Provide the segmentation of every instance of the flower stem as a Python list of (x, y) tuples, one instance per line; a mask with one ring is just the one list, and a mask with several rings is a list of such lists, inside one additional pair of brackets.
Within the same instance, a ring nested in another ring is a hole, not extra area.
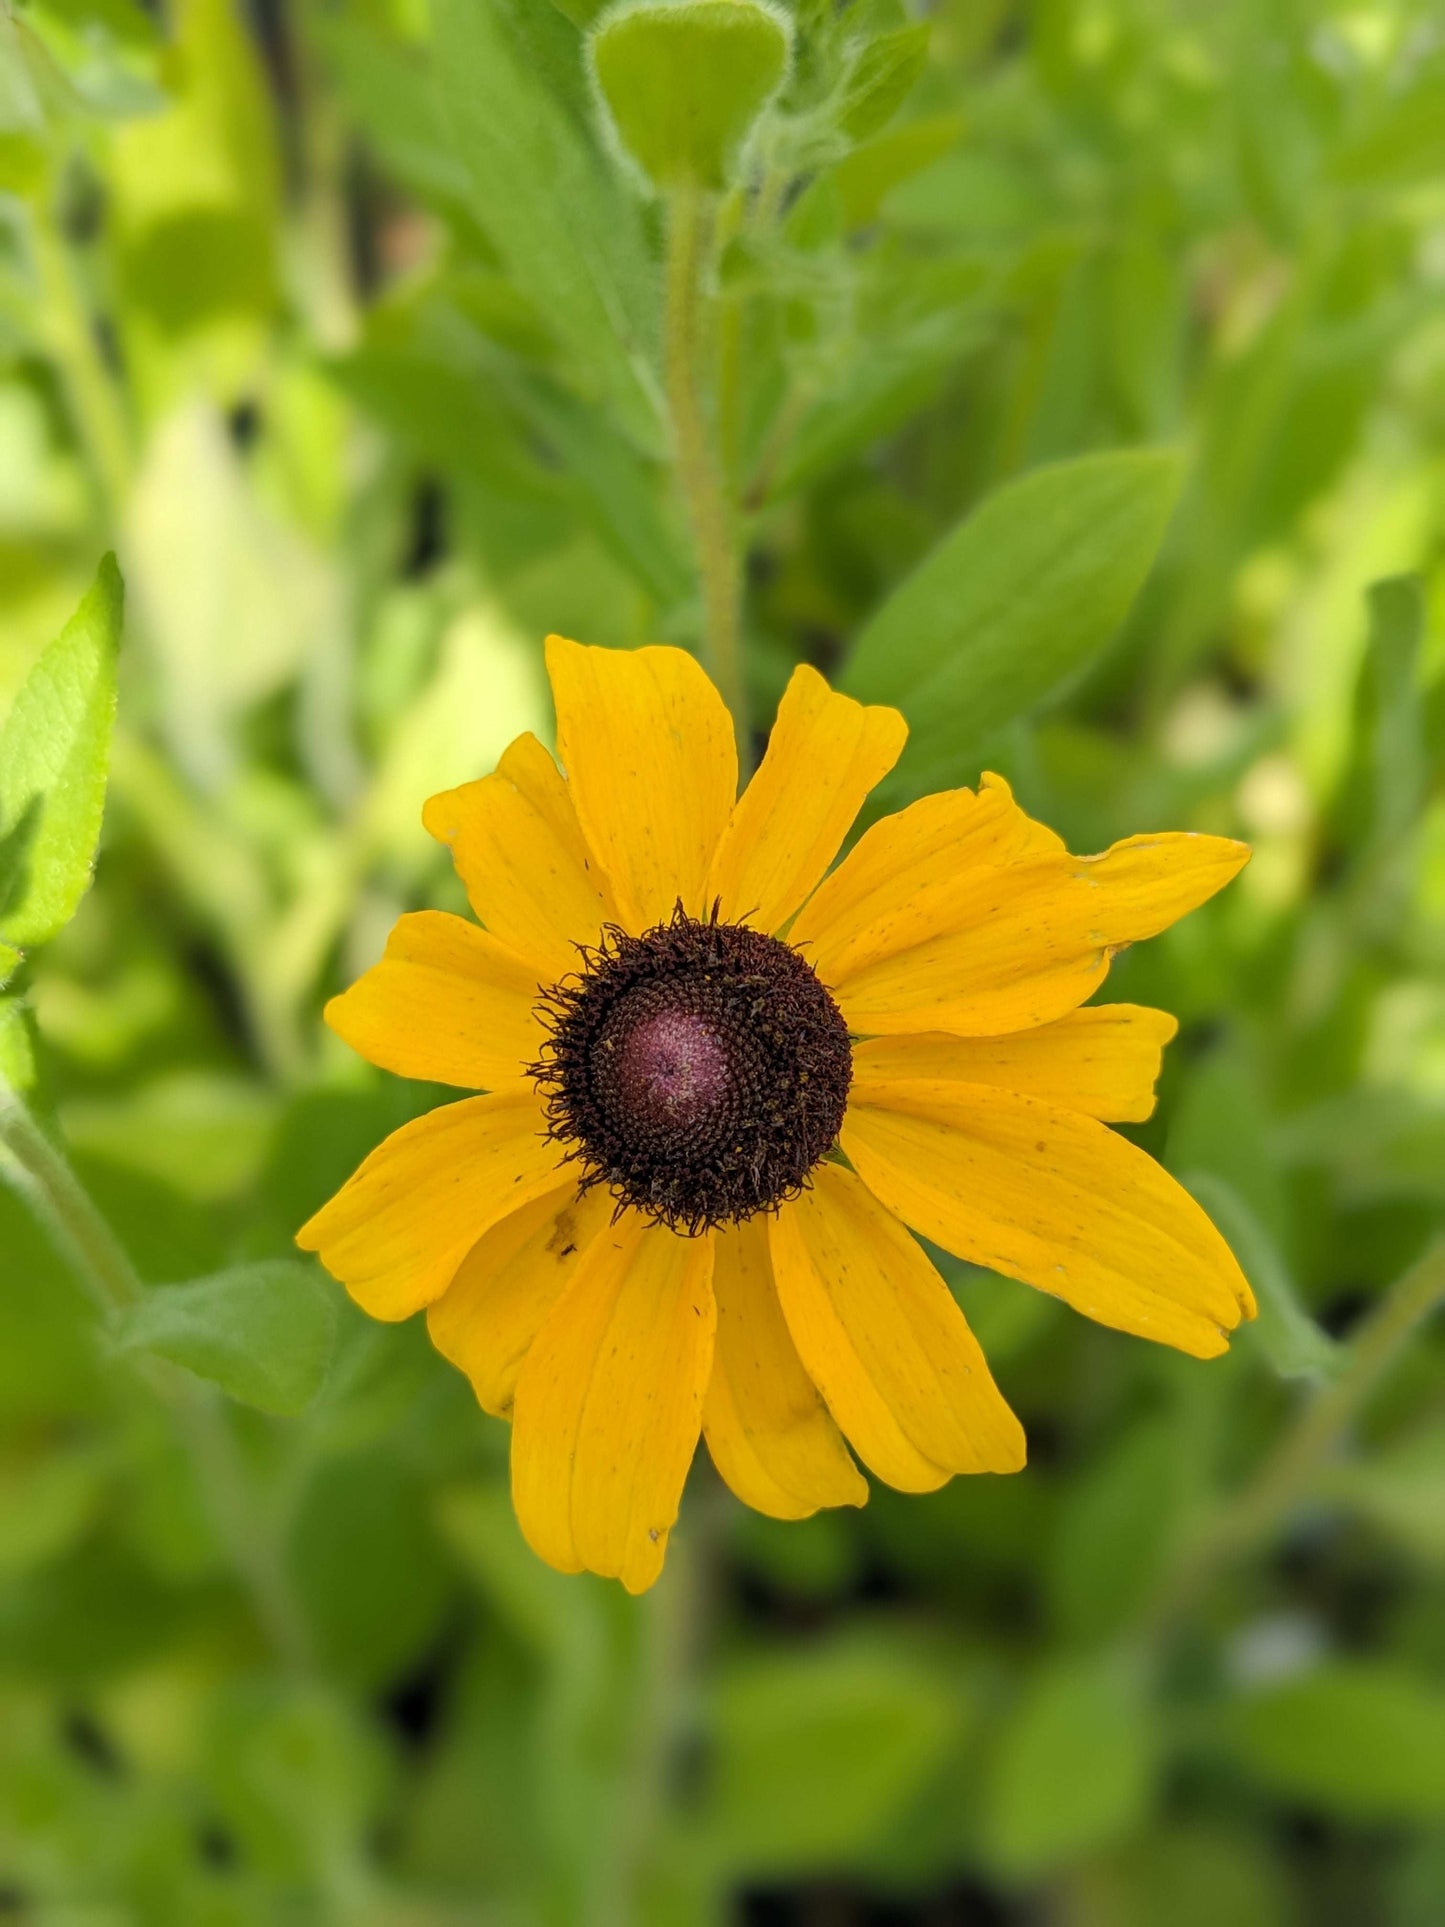
[(80, 1183), (65, 1156), (38, 1125), (21, 1098), (0, 1079), (0, 1141), (24, 1174), (27, 1195), (99, 1311), (107, 1318), (140, 1302), (144, 1289), (123, 1247)]
[(30, 225), (31, 245), (41, 292), (50, 346), (55, 356), (78, 440), (87, 454), (106, 526), (113, 527), (123, 505), (133, 465), (131, 431), (117, 385), (101, 354), (94, 327), (77, 282), (75, 265), (48, 211), (37, 211)]
[(1445, 1240), (1434, 1244), (1394, 1285), (1364, 1325), (1350, 1349), (1350, 1361), (1340, 1376), (1323, 1387), (1302, 1410), (1248, 1485), (1188, 1542), (1167, 1574), (1146, 1615), (1145, 1634), (1159, 1637), (1183, 1617), (1222, 1567), (1268, 1539), (1302, 1497), (1414, 1330), (1445, 1302)]
[(633, 1717), (617, 1764), (615, 1801), (604, 1853), (589, 1882), (587, 1927), (625, 1927), (638, 1917), (655, 1847), (676, 1797), (679, 1762), (697, 1713), (698, 1677), (709, 1641), (729, 1498), (719, 1481), (707, 1466), (690, 1486), (686, 1527), (673, 1535), (663, 1575), (641, 1603), (632, 1696)]
[[(303, 1619), (292, 1596), (279, 1544), (263, 1527), (231, 1427), (213, 1389), (158, 1359), (143, 1359), (139, 1369), (149, 1387), (169, 1405), (198, 1472), (215, 1527), (249, 1593), (258, 1618), (273, 1648), (288, 1665), (299, 1670), (307, 1661), (307, 1641)], [(24, 1191), (107, 1325), (142, 1300), (146, 1291), (121, 1243), (60, 1150), (39, 1125), (19, 1095), (0, 1078), (0, 1147), (19, 1167)]]
[(696, 548), (704, 615), (703, 643), (706, 663), (733, 715), (743, 764), (751, 764), (751, 738), (741, 648), (742, 573), (735, 520), (707, 403), (705, 371), (707, 336), (705, 283), (713, 236), (711, 205), (694, 185), (676, 186), (668, 204), (665, 333), (666, 386), (673, 431), (675, 461)]

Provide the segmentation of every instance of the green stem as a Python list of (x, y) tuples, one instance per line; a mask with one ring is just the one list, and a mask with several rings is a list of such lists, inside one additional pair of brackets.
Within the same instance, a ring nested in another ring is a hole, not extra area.
[(1222, 1568), (1269, 1538), (1303, 1496), (1415, 1329), (1445, 1302), (1445, 1241), (1436, 1244), (1394, 1285), (1353, 1342), (1347, 1367), (1310, 1400), (1248, 1485), (1187, 1544), (1163, 1582), (1146, 1617), (1145, 1634), (1158, 1638), (1184, 1616)]
[(633, 1715), (616, 1775), (616, 1795), (603, 1853), (588, 1882), (587, 1927), (624, 1927), (639, 1917), (654, 1848), (665, 1827), (680, 1755), (696, 1712), (697, 1679), (710, 1631), (710, 1606), (717, 1596), (717, 1571), (729, 1498), (720, 1481), (704, 1466), (701, 1477), (689, 1484), (687, 1524), (672, 1537), (664, 1573), (642, 1603), (632, 1700)]
[[(272, 1645), (287, 1664), (299, 1670), (306, 1664), (307, 1644), (303, 1620), (293, 1600), (278, 1544), (262, 1527), (235, 1439), (215, 1393), (189, 1375), (154, 1358), (137, 1361), (148, 1386), (169, 1404), (199, 1472), (215, 1526), (251, 1596), (258, 1617)], [(107, 1325), (143, 1299), (146, 1290), (119, 1241), (59, 1148), (40, 1127), (19, 1095), (0, 1079), (0, 1144), (21, 1171), (26, 1193)]]
[(107, 524), (114, 527), (125, 500), (132, 467), (132, 436), (117, 386), (101, 355), (92, 320), (77, 284), (75, 268), (63, 240), (44, 213), (37, 213), (31, 224), (31, 241), (50, 339), (68, 399), (75, 431), (86, 451)]
[(673, 189), (668, 211), (665, 332), (666, 386), (673, 431), (676, 466), (696, 548), (704, 611), (704, 655), (709, 669), (733, 715), (744, 765), (751, 762), (751, 737), (741, 651), (742, 574), (735, 521), (706, 401), (705, 279), (712, 243), (712, 208), (698, 189), (686, 184)]
[(144, 1290), (127, 1254), (75, 1175), (66, 1158), (41, 1129), (20, 1097), (0, 1080), (0, 1142), (25, 1174), (27, 1194), (99, 1311), (107, 1318), (140, 1302)]

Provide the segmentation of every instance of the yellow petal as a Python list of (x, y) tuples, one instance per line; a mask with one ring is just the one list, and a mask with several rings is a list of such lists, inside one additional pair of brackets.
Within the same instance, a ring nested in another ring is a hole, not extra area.
[(720, 897), (723, 916), (772, 933), (785, 923), (822, 878), (870, 790), (894, 766), (906, 740), (907, 724), (894, 708), (864, 706), (831, 690), (819, 672), (805, 665), (796, 668), (782, 699), (763, 762), (736, 806), (713, 861), (706, 898)]
[(866, 1504), (868, 1493), (832, 1418), (802, 1365), (784, 1319), (773, 1278), (765, 1220), (756, 1217), (718, 1235), (714, 1281), (717, 1310), (716, 1350), (704, 1408), (703, 1428), (714, 1464), (736, 1495), (754, 1509), (778, 1518), (803, 1519), (824, 1506)]
[(404, 1076), (482, 1090), (517, 1080), (527, 1064), (537, 1059), (546, 1034), (535, 1015), (539, 988), (536, 969), (464, 918), (430, 910), (401, 917), (389, 937), (383, 959), (325, 1009), (330, 1027), (372, 1064)]
[(703, 1398), (712, 1360), (715, 1318), (712, 1290), (713, 1240), (682, 1238), (630, 1211), (589, 1245), (566, 1292), (546, 1319), (521, 1368), (513, 1411), (512, 1492), (521, 1530), (540, 1557), (563, 1571), (588, 1570), (619, 1578), (630, 1593), (645, 1590), (658, 1576), (700, 1429)]
[(873, 960), (832, 977), (819, 966), (852, 1030), (883, 1034), (937, 1030), (980, 1036), (999, 1035), (1053, 1021), (1081, 1003), (1103, 980), (1115, 949), (1160, 932), (1223, 887), (1249, 858), (1248, 846), (1218, 837), (1179, 834), (1131, 838), (1098, 857), (1053, 857), (1001, 868), (980, 868), (920, 886), (912, 902), (854, 940), (853, 952), (867, 951)]
[(435, 1300), (447, 1288), (470, 1249), (498, 1221), (558, 1184), (559, 1148), (544, 1139), (545, 1121), (535, 1089), (529, 1084), (443, 1106), (398, 1129), (373, 1151), (338, 1193), (311, 1218), (295, 1239), (302, 1249), (313, 1251), (366, 1311), (382, 1320), (401, 1320)]
[(631, 651), (589, 647), (554, 636), (547, 640), (547, 663), (556, 705), (559, 755), (568, 776), (583, 833), (610, 878), (623, 922), (636, 932), (669, 918), (679, 898), (690, 915), (703, 914), (708, 870), (737, 795), (737, 756), (732, 722), (724, 703), (695, 659), (679, 648), (647, 647)]
[(869, 1466), (884, 1480), (905, 1490), (933, 1490), (954, 1472), (1011, 1471), (1025, 1463), (1023, 1430), (999, 1393), (960, 1309), (919, 1245), (852, 1172), (826, 1162), (815, 1170), (813, 1186), (780, 1212), (772, 1224), (771, 1243), (780, 1299), (800, 1356), (846, 1437)]
[(1225, 1351), (1228, 1331), (1255, 1312), (1252, 1294), (1229, 1248), (1195, 1200), (1146, 1153), (1096, 1120), (1050, 1106), (1031, 1096), (919, 1080), (871, 1088), (868, 1104), (851, 1106), (842, 1133), (843, 1148), (864, 1181), (905, 1223), (957, 1256), (1034, 1284), (1097, 1321), (1205, 1357)]
[(545, 1318), (571, 1280), (585, 1248), (608, 1226), (614, 1201), (604, 1189), (594, 1188), (579, 1198), (575, 1177), (494, 1226), (467, 1254), (446, 1292), (427, 1309), (428, 1334), (438, 1351), (468, 1374), (482, 1408), (502, 1418), (510, 1415), (521, 1364)]
[(1026, 1094), (1107, 1121), (1142, 1121), (1152, 1114), (1163, 1048), (1177, 1032), (1177, 1021), (1168, 1013), (1132, 1004), (1088, 1006), (1035, 1029), (998, 1037), (972, 1038), (933, 1033), (874, 1038), (854, 1048), (852, 1102), (868, 1105), (874, 1092), (900, 1080), (929, 1080), (989, 1086)]
[(990, 772), (975, 792), (966, 788), (930, 795), (872, 826), (799, 914), (789, 939), (803, 946), (826, 982), (835, 983), (901, 946), (893, 933), (900, 921), (907, 941), (912, 941), (921, 891), (926, 909), (960, 873), (1065, 853), (1062, 841), (1016, 806), (1007, 782)]
[(616, 920), (617, 910), (608, 882), (581, 831), (569, 791), (549, 752), (529, 733), (511, 743), (492, 775), (432, 797), (422, 810), (426, 829), (448, 847), (476, 915), (494, 935), (532, 963), (542, 981), (550, 984), (577, 966), (577, 944), (593, 945), (605, 923)]

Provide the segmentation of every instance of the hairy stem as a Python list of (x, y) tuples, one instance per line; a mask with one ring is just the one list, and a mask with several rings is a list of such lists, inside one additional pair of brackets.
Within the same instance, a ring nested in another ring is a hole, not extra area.
[(85, 450), (107, 524), (113, 527), (124, 501), (133, 464), (131, 431), (117, 385), (103, 358), (66, 244), (45, 213), (37, 213), (31, 224), (31, 245), (42, 294), (50, 345), (56, 357), (77, 437)]
[(78, 1180), (67, 1159), (37, 1123), (20, 1097), (0, 1080), (0, 1141), (23, 1173), (25, 1192), (102, 1316), (109, 1317), (140, 1302), (144, 1290), (125, 1250)]
[(1350, 1361), (1341, 1374), (1317, 1392), (1285, 1432), (1249, 1484), (1215, 1516), (1183, 1550), (1166, 1576), (1146, 1616), (1146, 1632), (1156, 1637), (1168, 1631), (1186, 1613), (1222, 1568), (1269, 1538), (1303, 1496), (1417, 1326), (1445, 1303), (1445, 1241), (1434, 1245), (1394, 1285), (1363, 1326), (1350, 1349)]
[(733, 715), (744, 765), (750, 763), (750, 726), (741, 651), (741, 605), (742, 577), (734, 508), (730, 500), (708, 407), (706, 301), (705, 284), (712, 239), (712, 215), (708, 202), (694, 186), (675, 187), (668, 208), (665, 334), (666, 385), (673, 432), (675, 461), (695, 544), (704, 611), (704, 652), (707, 665)]
[(690, 1483), (687, 1525), (672, 1538), (663, 1575), (641, 1604), (631, 1726), (618, 1764), (616, 1801), (605, 1854), (591, 1883), (588, 1927), (625, 1927), (639, 1916), (652, 1851), (677, 1793), (677, 1772), (697, 1710), (697, 1681), (711, 1629), (710, 1610), (717, 1591), (717, 1569), (730, 1497), (706, 1465), (700, 1478)]
[[(251, 1597), (258, 1618), (276, 1652), (289, 1665), (298, 1669), (306, 1663), (307, 1641), (302, 1617), (292, 1597), (279, 1545), (263, 1524), (228, 1418), (214, 1390), (157, 1358), (138, 1361), (144, 1382), (169, 1405), (199, 1475), (213, 1523)], [(107, 1325), (143, 1299), (145, 1290), (125, 1250), (60, 1149), (41, 1128), (19, 1095), (0, 1079), (0, 1147), (19, 1169), (21, 1187)]]

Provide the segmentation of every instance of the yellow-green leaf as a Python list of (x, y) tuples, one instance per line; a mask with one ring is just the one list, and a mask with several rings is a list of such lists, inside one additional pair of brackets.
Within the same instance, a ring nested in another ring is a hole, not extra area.
[(0, 732), (0, 932), (13, 960), (16, 949), (48, 941), (68, 922), (89, 884), (102, 817), (116, 696), (115, 663), (122, 622), (123, 584), (113, 556), (106, 555), (88, 594), (57, 640), (44, 651), (19, 692)]
[(599, 20), (591, 35), (590, 54), (596, 82), (620, 147), (653, 186), (664, 188), (688, 182), (716, 192), (731, 182), (742, 147), (786, 72), (791, 38), (785, 15), (752, 0), (652, 0), (636, 5), (626, 0)]

